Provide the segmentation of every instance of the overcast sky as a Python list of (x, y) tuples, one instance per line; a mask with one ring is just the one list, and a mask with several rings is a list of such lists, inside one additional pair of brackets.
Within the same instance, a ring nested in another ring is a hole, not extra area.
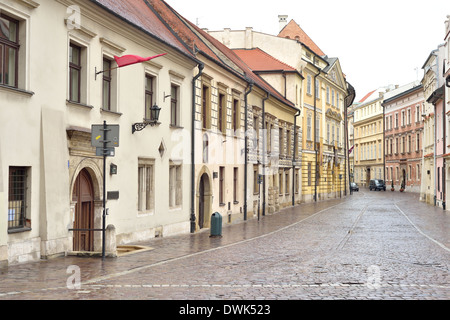
[(422, 67), (430, 52), (444, 42), (445, 32), (444, 23), (450, 13), (450, 0), (379, 0), (375, 1), (343, 0), (302, 1), (296, 0), (231, 0), (223, 1), (199, 0), (165, 0), (180, 14), (200, 27), (215, 30), (226, 28), (240, 30), (250, 26), (256, 31), (277, 35), (279, 31), (278, 15), (283, 14), (288, 15), (288, 22), (293, 18), (315, 43), (330, 57), (338, 57), (347, 79), (356, 89), (356, 101), (372, 90), (391, 84), (403, 85), (416, 80), (421, 80), (423, 76)]

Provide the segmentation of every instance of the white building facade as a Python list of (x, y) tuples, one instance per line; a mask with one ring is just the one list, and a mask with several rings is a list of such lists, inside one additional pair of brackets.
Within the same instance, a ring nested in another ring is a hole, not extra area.
[[(91, 230), (102, 228), (103, 204), (103, 191), (107, 194), (106, 205), (108, 212), (105, 224), (115, 226), (118, 245), (162, 235), (189, 232), (190, 196), (187, 191), (190, 185), (190, 140), (186, 132), (190, 132), (191, 122), (193, 74), (198, 62), (162, 25), (142, 1), (124, 2), (120, 17), (111, 0), (91, 1), (39, 0), (31, 1), (5, 0), (0, 3), (2, 30), (0, 35), (1, 63), (7, 67), (0, 73), (0, 264), (9, 264), (30, 261), (76, 251), (102, 251), (101, 232)], [(103, 172), (103, 159), (91, 145), (91, 125), (108, 123), (120, 126), (120, 144), (115, 150), (115, 156), (106, 158), (106, 172)], [(134, 55), (149, 57), (162, 53), (168, 54), (157, 59), (118, 69), (113, 56)], [(158, 122), (150, 120), (150, 107), (156, 104), (161, 110)], [(141, 5), (140, 19), (133, 20), (131, 5)], [(141, 131), (132, 132), (134, 122), (147, 127)], [(152, 24), (159, 27), (159, 35), (152, 34)], [(130, 20), (141, 21), (139, 25), (131, 24)], [(104, 176), (106, 180), (106, 190), (102, 189)], [(86, 231), (68, 231), (75, 228)]]

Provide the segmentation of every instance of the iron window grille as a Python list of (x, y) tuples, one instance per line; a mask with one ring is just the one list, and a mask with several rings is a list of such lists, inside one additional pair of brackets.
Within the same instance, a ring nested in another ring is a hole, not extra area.
[(8, 206), (8, 230), (14, 230), (27, 228), (31, 228), (30, 221), (28, 214), (27, 198), (28, 190), (28, 169), (25, 167), (10, 167), (9, 171)]

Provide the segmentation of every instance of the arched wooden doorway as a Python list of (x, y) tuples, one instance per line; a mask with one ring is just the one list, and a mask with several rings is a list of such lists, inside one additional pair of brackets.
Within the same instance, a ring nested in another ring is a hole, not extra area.
[(73, 229), (85, 229), (81, 231), (73, 231), (73, 251), (93, 251), (94, 247), (94, 232), (89, 230), (94, 228), (94, 192), (92, 180), (89, 173), (86, 169), (80, 170), (80, 172), (75, 182), (72, 196), (72, 200), (75, 204), (75, 215)]

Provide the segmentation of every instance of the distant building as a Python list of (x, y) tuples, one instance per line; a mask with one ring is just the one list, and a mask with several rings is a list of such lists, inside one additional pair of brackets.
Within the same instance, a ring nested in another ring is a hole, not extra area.
[(370, 179), (380, 179), (384, 180), (384, 153), (383, 130), (383, 113), (382, 102), (387, 88), (380, 88), (366, 94), (353, 108), (354, 118), (353, 116), (354, 138), (354, 180), (358, 185), (368, 187)]
[[(255, 31), (251, 28), (240, 30), (209, 31), (210, 34), (230, 48), (250, 50), (258, 48), (285, 64), (290, 66), (297, 70), (304, 78), (303, 87), (286, 87), (284, 95), (295, 104), (300, 103), (302, 112), (299, 121), (303, 129), (302, 144), (301, 174), (302, 180), (302, 200), (307, 202), (344, 196), (347, 178), (344, 126), (344, 100), (347, 95), (347, 83), (338, 58), (330, 58), (322, 51), (294, 20), (287, 22), (287, 16), (280, 16), (280, 26), (281, 30), (277, 36), (270, 35)], [(285, 88), (283, 83), (266, 72), (263, 77), (276, 88)], [(261, 69), (258, 73), (263, 74)]]
[(385, 94), (385, 98), (382, 104), (384, 108), (384, 126), (385, 134), (384, 138), (385, 150), (385, 176), (386, 184), (388, 189), (393, 185), (398, 192), (402, 187), (404, 191), (420, 193), (422, 169), (422, 142), (423, 130), (422, 107), (424, 102), (422, 85), (417, 81), (404, 86), (400, 87)]

